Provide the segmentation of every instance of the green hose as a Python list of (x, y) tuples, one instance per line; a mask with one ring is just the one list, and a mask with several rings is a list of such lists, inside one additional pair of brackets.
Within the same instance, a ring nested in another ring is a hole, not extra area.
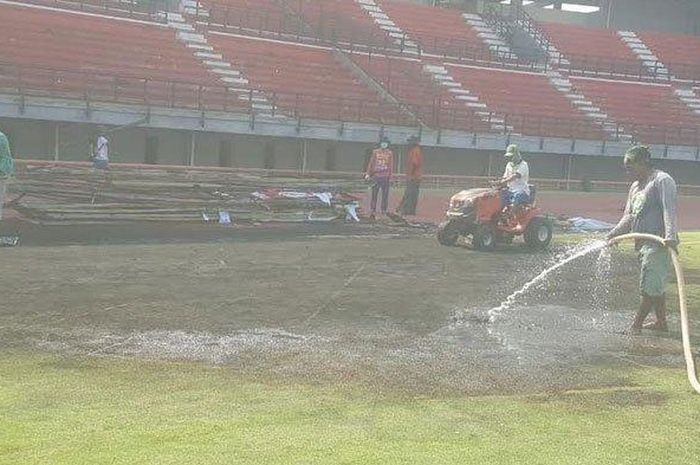
[[(688, 379), (691, 385), (696, 392), (700, 394), (700, 382), (697, 377), (694, 360), (690, 344), (689, 327), (684, 275), (677, 252), (670, 248), (671, 257), (677, 280), (680, 309), (682, 340), (683, 349)], [(654, 241), (665, 246), (664, 240), (657, 236), (649, 234), (631, 233), (630, 234), (620, 235), (609, 240), (610, 245), (629, 240), (643, 240)]]

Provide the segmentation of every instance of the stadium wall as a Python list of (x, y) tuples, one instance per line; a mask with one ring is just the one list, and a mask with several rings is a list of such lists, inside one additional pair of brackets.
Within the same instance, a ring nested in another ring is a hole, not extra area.
[[(112, 161), (142, 163), (147, 161), (148, 140), (157, 141), (157, 152), (151, 162), (162, 164), (188, 165), (192, 151), (192, 138), (194, 133), (195, 164), (199, 166), (226, 166), (244, 168), (266, 168), (266, 159), (276, 169), (300, 170), (325, 171), (361, 172), (365, 163), (367, 150), (373, 148), (372, 144), (359, 142), (260, 136), (152, 128), (127, 128), (110, 134)], [(572, 180), (620, 181), (625, 178), (620, 157), (535, 153), (526, 151), (534, 178), (566, 179), (568, 174)], [(428, 174), (442, 175), (495, 176), (500, 174), (503, 167), (502, 151), (425, 146), (425, 169)], [(56, 157), (56, 122), (0, 118), (0, 126), (8, 135), (17, 157), (50, 160)], [(88, 158), (90, 138), (97, 128), (94, 124), (59, 123), (58, 158), (64, 161), (84, 161)], [(673, 174), (681, 184), (700, 185), (700, 161), (662, 160), (663, 154), (656, 153), (658, 165)], [(403, 160), (405, 147), (398, 145), (398, 162)], [(221, 157), (226, 148), (230, 149), (230, 157)]]

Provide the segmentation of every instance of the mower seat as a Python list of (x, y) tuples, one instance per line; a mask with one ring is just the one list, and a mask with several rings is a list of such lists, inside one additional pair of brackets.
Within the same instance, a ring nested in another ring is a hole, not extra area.
[(536, 200), (536, 195), (537, 189), (535, 185), (528, 185), (530, 190), (530, 195), (529, 202), (530, 204), (534, 204)]

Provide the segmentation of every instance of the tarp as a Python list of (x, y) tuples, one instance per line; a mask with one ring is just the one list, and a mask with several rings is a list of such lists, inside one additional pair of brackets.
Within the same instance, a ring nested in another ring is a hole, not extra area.
[(594, 219), (578, 217), (574, 217), (567, 220), (569, 224), (570, 230), (576, 232), (587, 232), (608, 231), (614, 228), (615, 225), (602, 221)]

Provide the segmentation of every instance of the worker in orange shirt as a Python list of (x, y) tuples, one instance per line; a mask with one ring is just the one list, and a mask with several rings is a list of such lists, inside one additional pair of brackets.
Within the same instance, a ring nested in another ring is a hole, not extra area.
[(400, 215), (415, 215), (419, 196), (420, 187), (423, 171), (423, 157), (422, 150), (419, 143), (419, 138), (416, 136), (411, 136), (408, 140), (408, 154), (406, 164), (406, 188), (402, 199), (395, 212)]

